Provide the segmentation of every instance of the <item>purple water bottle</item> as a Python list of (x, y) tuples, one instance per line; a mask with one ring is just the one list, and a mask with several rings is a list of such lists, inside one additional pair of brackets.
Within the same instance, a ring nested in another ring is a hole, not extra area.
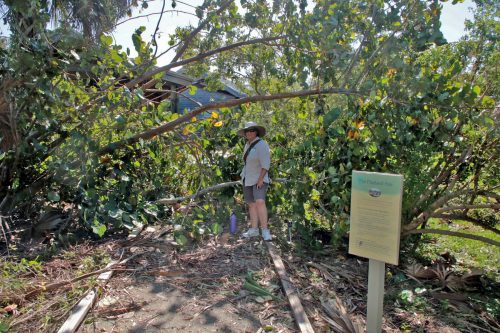
[(237, 229), (237, 220), (236, 216), (234, 212), (233, 211), (230, 217), (230, 227), (229, 225), (230, 232), (231, 234), (235, 234)]

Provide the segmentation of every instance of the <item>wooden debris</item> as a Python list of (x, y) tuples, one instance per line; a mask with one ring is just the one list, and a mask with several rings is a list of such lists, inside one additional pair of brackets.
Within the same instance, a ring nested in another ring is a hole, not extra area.
[(326, 299), (322, 299), (321, 303), (324, 310), (327, 313), (328, 317), (323, 317), (333, 328), (335, 332), (342, 333), (360, 333), (364, 332), (363, 325), (357, 320), (353, 321), (350, 316), (349, 312), (343, 304), (340, 298), (336, 296), (334, 303)]
[(302, 305), (299, 297), (288, 277), (282, 260), (278, 253), (276, 248), (272, 242), (264, 242), (267, 246), (268, 251), (274, 263), (275, 268), (281, 280), (282, 285), (289, 300), (290, 306), (293, 312), (294, 317), (300, 330), (300, 332), (305, 333), (314, 333), (313, 327), (311, 325)]
[(78, 328), (82, 322), (88, 312), (93, 305), (96, 298), (97, 292), (96, 288), (92, 288), (92, 290), (88, 292), (86, 296), (81, 300), (73, 310), (69, 317), (63, 325), (58, 331), (58, 333), (74, 333)]
[[(172, 198), (166, 198), (160, 199), (156, 201), (157, 204), (170, 205), (182, 202), (182, 201), (191, 200), (197, 198), (197, 197), (214, 191), (223, 189), (229, 187), (237, 186), (241, 186), (241, 181), (235, 181), (227, 182), (219, 184), (203, 189), (202, 189), (195, 193), (191, 195), (187, 196)], [(273, 179), (273, 182), (281, 182), (285, 183), (289, 180), (282, 178)]]
[[(94, 287), (85, 296), (73, 309), (69, 317), (66, 321), (61, 327), (58, 331), (58, 333), (72, 333), (76, 332), (79, 327), (87, 314), (92, 307), (95, 302), (97, 298), (98, 292), (98, 288)], [(119, 262), (113, 262), (108, 265), (99, 276), (98, 280), (102, 281), (102, 284), (105, 285), (112, 275), (113, 270), (111, 268), (118, 265), (122, 265), (126, 263), (130, 260), (139, 254), (134, 254), (128, 258)], [(96, 275), (91, 273), (89, 274)]]
[(441, 300), (449, 300), (460, 301), (464, 302), (468, 300), (468, 297), (466, 296), (467, 295), (454, 293), (434, 292), (429, 293), (435, 298)]
[(329, 282), (333, 282), (335, 281), (334, 277), (330, 274), (326, 268), (327, 267), (322, 266), (322, 265), (311, 262), (305, 264), (308, 266), (313, 267), (317, 269), (321, 272), (321, 274), (325, 279), (325, 280)]
[(417, 279), (432, 279), (437, 277), (437, 276), (436, 272), (431, 269), (432, 268), (425, 267), (420, 264), (416, 263), (418, 264), (413, 264), (407, 267), (405, 271), (407, 274)]

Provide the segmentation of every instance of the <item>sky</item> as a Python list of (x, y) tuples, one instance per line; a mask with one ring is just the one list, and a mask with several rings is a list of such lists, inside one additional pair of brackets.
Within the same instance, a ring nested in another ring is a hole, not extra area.
[[(159, 15), (155, 15), (145, 16), (149, 14), (161, 12), (163, 0), (154, 0), (148, 2), (148, 8), (143, 10), (135, 9), (132, 16), (145, 15), (136, 19), (128, 20), (124, 19), (121, 24), (118, 24), (115, 30), (112, 34), (116, 44), (121, 45), (125, 48), (130, 48), (132, 56), (134, 53), (134, 48), (132, 42), (131, 36), (135, 30), (141, 25), (146, 27), (143, 37), (150, 40), (152, 34), (156, 26)], [(171, 6), (171, 0), (165, 1), (165, 9), (170, 11), (163, 14), (162, 20), (159, 27), (160, 36), (156, 38), (159, 44), (159, 50), (158, 54), (168, 48), (168, 34), (172, 34), (177, 26), (185, 26), (189, 24), (196, 25), (198, 21), (198, 17), (186, 13), (194, 13), (194, 7), (201, 4), (204, 0), (176, 0), (177, 5), (174, 10)], [(471, 19), (472, 15), (469, 9), (473, 4), (472, 0), (467, 0), (461, 3), (452, 6), (451, 1), (443, 2), (443, 10), (441, 18), (442, 26), (442, 31), (448, 42), (453, 42), (458, 40), (464, 33), (464, 22), (466, 18)], [(161, 66), (167, 64), (173, 56), (173, 52), (170, 52), (158, 59), (158, 65)], [(0, 36), (8, 35), (8, 29), (0, 23)]]

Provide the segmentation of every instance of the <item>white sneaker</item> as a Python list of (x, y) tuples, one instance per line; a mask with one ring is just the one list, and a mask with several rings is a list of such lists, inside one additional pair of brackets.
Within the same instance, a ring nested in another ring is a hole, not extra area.
[(258, 228), (249, 228), (248, 231), (245, 232), (241, 235), (245, 238), (249, 238), (259, 236), (259, 232)]
[(262, 237), (264, 241), (272, 241), (272, 236), (268, 228), (260, 230), (262, 231)]

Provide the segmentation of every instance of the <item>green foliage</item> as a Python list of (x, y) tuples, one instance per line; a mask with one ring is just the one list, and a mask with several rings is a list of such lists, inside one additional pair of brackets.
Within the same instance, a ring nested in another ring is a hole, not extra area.
[(29, 260), (23, 257), (19, 263), (7, 262), (9, 261), (2, 262), (2, 274), (4, 278), (10, 278), (19, 274), (30, 272), (36, 274), (41, 273), (41, 263), (37, 260)]
[[(172, 112), (173, 102), (153, 100), (143, 82), (161, 78), (161, 73), (149, 74), (155, 64), (152, 44), (145, 39), (143, 26), (136, 29), (132, 37), (137, 56), (131, 59), (128, 52), (113, 44), (110, 36), (94, 33), (106, 31), (107, 22), (100, 21), (86, 27), (82, 17), (60, 17), (55, 26), (68, 22), (81, 22), (81, 30), (94, 36), (95, 43), (88, 47), (84, 38), (59, 28), (49, 32), (50, 10), (45, 1), (33, 1), (29, 9), (21, 2), (5, 2), (13, 35), (7, 48), (1, 51), (2, 114), (16, 115), (4, 123), (14, 125), (1, 127), (2, 142), (0, 183), (3, 200), (0, 211), (35, 216), (43, 205), (72, 206), (82, 225), (100, 236), (133, 226), (168, 219), (182, 227), (174, 234), (179, 244), (187, 244), (188, 236), (201, 237), (206, 233), (219, 234), (231, 204), (222, 204), (220, 213), (210, 206), (219, 194), (204, 197), (209, 206), (188, 216), (170, 216), (169, 210), (154, 203), (158, 198), (190, 195), (205, 187), (236, 178), (241, 167), (242, 144), (235, 131), (244, 120), (254, 120), (266, 125), (273, 158), (272, 177), (289, 179), (288, 183), (273, 183), (269, 196), (273, 214), (296, 221), (296, 231), (313, 247), (319, 247), (313, 232), (319, 229), (330, 231), (334, 245), (349, 229), (351, 171), (355, 170), (400, 173), (405, 177), (403, 224), (409, 231), (425, 224), (430, 216), (447, 205), (492, 204), (499, 177), (495, 166), (498, 154), (498, 121), (493, 111), (499, 96), (494, 64), (498, 63), (496, 5), (488, 2), (478, 6), (475, 24), (468, 25), (469, 35), (458, 43), (446, 44), (439, 29), (440, 4), (423, 1), (390, 3), (355, 1), (317, 1), (314, 6), (288, 1), (241, 1), (241, 7), (221, 1), (200, 5), (194, 13), (204, 21), (200, 34), (189, 36), (194, 27), (179, 28), (169, 38), (169, 45), (178, 45), (179, 60), (186, 61), (185, 72), (203, 80), (206, 89), (214, 91), (223, 88), (223, 79), (229, 79), (240, 89), (254, 98), (304, 89), (342, 88), (341, 93), (244, 104), (235, 109), (225, 108), (183, 118)], [(213, 51), (258, 36), (287, 36), (270, 42), (227, 47), (224, 52)], [(484, 217), (463, 209), (446, 215), (466, 217), (480, 224)], [(124, 14), (123, 8), (116, 8), (107, 19), (114, 20)], [(69, 1), (56, 8), (77, 8), (78, 3)], [(102, 10), (111, 10), (112, 1), (105, 1)], [(222, 195), (233, 199), (234, 190), (227, 190)], [(197, 87), (190, 85), (187, 90), (194, 97)], [(97, 9), (93, 8), (88, 18), (95, 17)], [(154, 88), (163, 88), (159, 81)]]
[(486, 304), (486, 310), (491, 316), (497, 320), (500, 318), (500, 300), (496, 298), (489, 300)]

